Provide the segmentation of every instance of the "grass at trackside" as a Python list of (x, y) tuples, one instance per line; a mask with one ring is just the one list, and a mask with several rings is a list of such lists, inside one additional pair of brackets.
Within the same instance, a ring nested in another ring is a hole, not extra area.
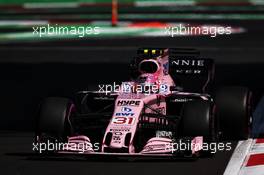
[[(185, 20), (183, 19), (204, 20), (221, 20), (225, 19), (232, 20), (263, 20), (264, 18), (264, 14), (215, 14), (213, 15), (203, 14), (162, 14), (154, 13), (156, 14), (143, 14), (145, 15), (139, 14), (119, 14), (119, 20), (130, 20), (128, 21), (138, 20), (153, 19), (153, 16), (155, 16), (155, 20), (157, 21), (166, 19)], [(111, 14), (91, 14), (85, 15), (68, 15), (61, 18), (59, 19), (72, 20), (76, 20), (74, 21), (83, 20), (101, 20), (110, 21), (111, 19)], [(8, 20), (22, 20), (29, 19), (27, 20), (35, 19), (42, 20), (41, 16), (35, 15), (33, 19), (32, 16), (10, 16), (9, 15)], [(6, 20), (6, 17), (0, 15), (0, 20)], [(57, 19), (55, 18), (50, 18), (53, 19)]]
[[(3, 5), (17, 4), (32, 3), (50, 3), (63, 2), (70, 3), (74, 2), (85, 3), (109, 3), (112, 1), (110, 0), (0, 0), (0, 4)], [(186, 2), (190, 1), (201, 2), (246, 2), (250, 0), (165, 0), (163, 1), (171, 2), (178, 1), (182, 1)], [(152, 1), (150, 2), (157, 1), (162, 2), (163, 0), (123, 0), (119, 0), (119, 3), (126, 3), (141, 2)]]

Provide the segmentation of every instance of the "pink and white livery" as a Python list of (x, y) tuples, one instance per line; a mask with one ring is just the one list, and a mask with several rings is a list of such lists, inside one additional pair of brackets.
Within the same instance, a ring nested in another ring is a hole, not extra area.
[[(249, 99), (250, 93), (247, 88), (235, 87), (224, 88), (216, 93), (216, 101), (209, 94), (212, 90), (212, 82), (214, 75), (214, 60), (201, 58), (198, 51), (192, 49), (140, 48), (136, 56), (130, 64), (131, 80), (117, 85), (109, 91), (110, 85), (100, 85), (100, 91), (82, 91), (77, 93), (74, 100), (57, 97), (49, 97), (42, 102), (39, 114), (36, 135), (36, 143), (46, 143), (47, 141), (55, 143), (63, 143), (61, 147), (53, 152), (57, 154), (65, 153), (74, 154), (96, 154), (119, 155), (164, 156), (183, 156), (191, 157), (199, 155), (202, 150), (204, 142), (212, 142), (217, 141), (220, 132), (227, 138), (244, 138), (248, 137), (249, 111)], [(223, 101), (227, 99), (233, 99), (234, 104), (227, 104)], [(237, 122), (236, 126), (227, 123), (232, 119)], [(235, 103), (243, 98), (243, 103)], [(228, 108), (235, 104), (234, 110)], [(231, 132), (232, 128), (236, 130)]]

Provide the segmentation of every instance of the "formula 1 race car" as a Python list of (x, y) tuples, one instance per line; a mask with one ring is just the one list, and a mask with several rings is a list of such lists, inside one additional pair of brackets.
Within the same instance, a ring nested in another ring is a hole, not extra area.
[[(99, 91), (84, 91), (78, 92), (73, 100), (57, 97), (46, 98), (41, 104), (37, 120), (36, 143), (41, 144), (48, 141), (54, 143), (62, 143), (63, 147), (52, 152), (56, 153), (121, 155), (190, 156), (199, 155), (203, 150), (203, 145), (216, 142), (220, 139), (247, 139), (249, 134), (251, 111), (251, 92), (246, 87), (224, 87), (218, 90), (213, 89), (214, 71), (215, 67), (214, 60), (200, 57), (200, 53), (196, 49), (166, 48), (140, 48), (130, 65), (131, 80), (120, 84), (108, 91), (102, 86)], [(180, 149), (184, 143), (184, 149)]]

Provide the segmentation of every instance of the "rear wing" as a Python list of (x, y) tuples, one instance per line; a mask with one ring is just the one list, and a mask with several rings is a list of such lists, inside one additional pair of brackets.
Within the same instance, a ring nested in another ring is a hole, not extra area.
[(200, 56), (200, 52), (194, 49), (169, 49), (169, 73), (177, 85), (182, 86), (185, 91), (187, 91), (203, 93), (210, 91), (212, 82), (214, 78), (214, 74), (215, 66), (214, 61), (213, 59), (205, 58), (201, 58)]

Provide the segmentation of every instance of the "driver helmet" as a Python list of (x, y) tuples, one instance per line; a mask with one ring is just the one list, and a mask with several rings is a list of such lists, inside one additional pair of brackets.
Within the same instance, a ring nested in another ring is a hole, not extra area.
[(139, 83), (156, 84), (158, 81), (159, 76), (161, 68), (160, 69), (160, 65), (157, 60), (152, 59), (148, 59), (146, 60), (142, 60), (139, 64), (138, 68), (140, 73), (140, 76), (138, 78)]

